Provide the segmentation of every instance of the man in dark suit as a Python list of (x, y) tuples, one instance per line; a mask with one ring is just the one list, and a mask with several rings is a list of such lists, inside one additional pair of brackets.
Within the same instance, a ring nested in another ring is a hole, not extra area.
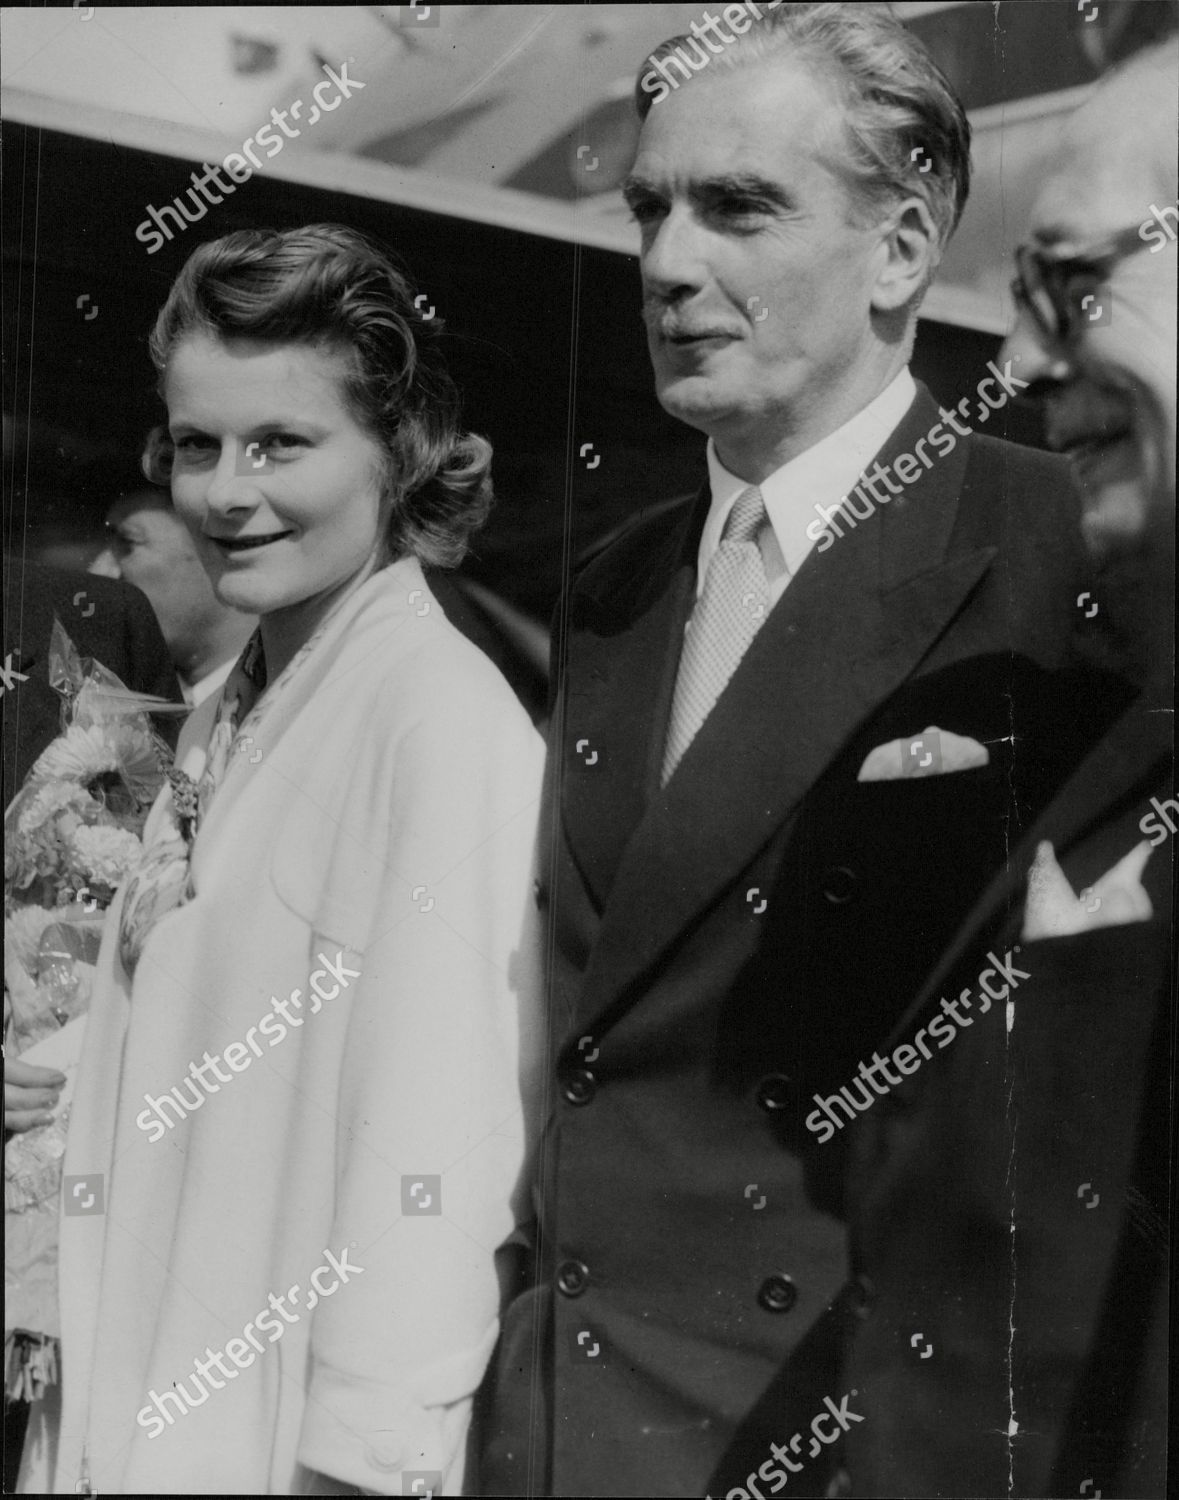
[[(481, 1409), (479, 1488), (486, 1495), (701, 1495), (717, 1461), (788, 1355), (804, 1370), (813, 1329), (860, 1297), (846, 1255), (844, 1145), (807, 1126), (817, 1094), (852, 1121), (887, 1087), (873, 1065), (844, 1098), (837, 1093), (888, 1034), (1019, 835), (1061, 783), (1101, 723), (1076, 724), (1078, 595), (1094, 584), (1079, 538), (1079, 501), (1063, 462), (970, 433), (1022, 386), (1014, 363), (969, 372), (961, 405), (944, 412), (907, 372), (918, 304), (967, 197), (969, 130), (960, 104), (919, 44), (886, 14), (858, 6), (782, 6), (715, 49), (681, 37), (653, 53), (637, 83), (644, 126), (626, 195), (641, 229), (644, 308), (659, 401), (708, 438), (709, 485), (694, 502), (636, 527), (575, 582), (558, 651), (565, 681), (553, 732), (551, 866), (538, 894), (553, 910), (553, 1110), (539, 1149), (530, 1265), (510, 1306)], [(825, 1435), (857, 1420), (832, 1386), (812, 1413)]]
[(4, 556), (4, 650), (11, 677), (5, 684), (3, 703), (3, 800), (6, 808), (38, 756), (61, 731), (61, 698), (48, 681), (48, 657), (53, 620), (55, 613), (82, 656), (91, 656), (117, 675), (129, 689), (182, 703), (176, 675), (150, 604), (138, 589), (103, 578), (47, 567), (7, 552)]
[[(711, 1493), (747, 1493), (773, 1443), (805, 1427), (816, 1400), (854, 1390), (858, 1420), (826, 1454), (828, 1494), (1163, 1497), (1166, 1481), (1174, 973), (1172, 898), (1175, 830), (1173, 735), (1176, 96), (1179, 50), (1174, 37), (1115, 73), (1069, 121), (1066, 149), (1035, 207), (1032, 241), (1018, 253), (1020, 321), (1004, 349), (1045, 402), (1051, 443), (1075, 454), (1085, 488), (1084, 534), (1102, 569), (1093, 600), (1108, 617), (1139, 692), (996, 871), (881, 1052), (909, 1045), (949, 994), (974, 996), (973, 1022), (851, 1129), (846, 1205), (859, 1306), (834, 1311), (812, 1334), (809, 1371), (788, 1360), (711, 1478)], [(1007, 983), (987, 956), (1013, 954)]]
[[(40, 754), (61, 732), (62, 699), (49, 682), (49, 648), (55, 613), (81, 655), (92, 657), (115, 673), (128, 688), (179, 703), (183, 700), (162, 634), (145, 596), (128, 584), (43, 566), (7, 551), (4, 555), (4, 686), (2, 712), (3, 805), (6, 809)], [(10, 1132), (27, 1130), (49, 1118), (65, 1079), (55, 1071), (5, 1058), (5, 1141)], [(27, 1416), (27, 1403), (5, 1401), (5, 1490), (14, 1488)], [(163, 736), (175, 738), (175, 724), (160, 720), (156, 726)]]

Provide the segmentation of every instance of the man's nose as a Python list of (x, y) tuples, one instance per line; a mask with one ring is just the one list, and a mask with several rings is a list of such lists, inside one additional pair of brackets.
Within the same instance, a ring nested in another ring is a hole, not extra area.
[(1059, 344), (1048, 339), (1026, 310), (1020, 309), (1016, 322), (1001, 348), (999, 362), (1005, 365), (1009, 360), (1016, 365), (1019, 378), (1030, 385), (1038, 381), (1057, 383), (1067, 380), (1072, 372), (1072, 362)]
[(677, 300), (701, 288), (708, 279), (703, 232), (686, 206), (675, 205), (648, 236), (641, 254), (641, 270), (645, 289), (649, 294), (670, 301)]
[(107, 544), (92, 563), (87, 571), (92, 574), (116, 580), (121, 577), (121, 570), (112, 548)]

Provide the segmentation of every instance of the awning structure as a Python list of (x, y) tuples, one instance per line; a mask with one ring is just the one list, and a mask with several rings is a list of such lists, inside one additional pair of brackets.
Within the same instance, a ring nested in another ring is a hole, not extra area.
[[(708, 14), (707, 8), (674, 4), (371, 6), (112, 7), (79, 5), (4, 11), (1, 109), (6, 119), (177, 158), (175, 181), (162, 181), (157, 210), (189, 189), (191, 164), (217, 164), (251, 144), (260, 171), (274, 178), (633, 255), (638, 241), (618, 190), (638, 133), (631, 95), (637, 66), (650, 48)], [(922, 312), (928, 319), (992, 333), (1004, 331), (1012, 313), (1007, 289), (1012, 244), (1022, 231), (1045, 156), (1057, 142), (1063, 119), (1113, 54), (1149, 34), (1149, 5), (1109, 0), (1088, 18), (1066, 0), (1010, 0), (1004, 4), (910, 3), (894, 7), (930, 47), (963, 95), (975, 130), (975, 187), (962, 224)]]

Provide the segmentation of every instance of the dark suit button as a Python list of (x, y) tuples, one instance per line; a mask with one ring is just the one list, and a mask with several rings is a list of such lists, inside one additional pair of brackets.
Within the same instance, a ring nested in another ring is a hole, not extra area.
[(774, 1273), (763, 1281), (758, 1293), (758, 1301), (762, 1307), (768, 1311), (777, 1313), (789, 1311), (796, 1304), (798, 1292), (790, 1276), (784, 1273)]
[(575, 1105), (584, 1105), (592, 1100), (597, 1090), (597, 1082), (593, 1073), (587, 1069), (576, 1069), (568, 1074), (563, 1084), (563, 1094), (567, 1101)]
[(861, 1319), (865, 1319), (870, 1315), (876, 1300), (876, 1290), (872, 1281), (864, 1275), (857, 1275), (852, 1284), (852, 1303), (855, 1314)]
[(758, 1106), (766, 1112), (776, 1112), (785, 1109), (791, 1101), (792, 1090), (790, 1077), (783, 1074), (771, 1074), (761, 1080), (757, 1087), (756, 1098)]
[(826, 899), (833, 905), (842, 905), (852, 898), (859, 884), (859, 877), (856, 872), (845, 866), (828, 867), (822, 877), (822, 890)]
[(538, 910), (544, 910), (547, 904), (547, 891), (539, 879), (534, 881), (533, 890), (534, 902)]
[(557, 1271), (557, 1285), (562, 1294), (570, 1298), (580, 1296), (585, 1290), (589, 1281), (589, 1272), (584, 1263), (576, 1260), (568, 1260), (561, 1263)]

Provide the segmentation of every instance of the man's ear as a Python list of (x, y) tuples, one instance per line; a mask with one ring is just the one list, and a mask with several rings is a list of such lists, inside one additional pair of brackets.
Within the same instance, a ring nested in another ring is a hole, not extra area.
[(890, 219), (881, 246), (883, 260), (872, 292), (871, 305), (876, 312), (891, 312), (903, 308), (927, 286), (941, 258), (937, 229), (924, 199), (914, 196), (899, 204)]

